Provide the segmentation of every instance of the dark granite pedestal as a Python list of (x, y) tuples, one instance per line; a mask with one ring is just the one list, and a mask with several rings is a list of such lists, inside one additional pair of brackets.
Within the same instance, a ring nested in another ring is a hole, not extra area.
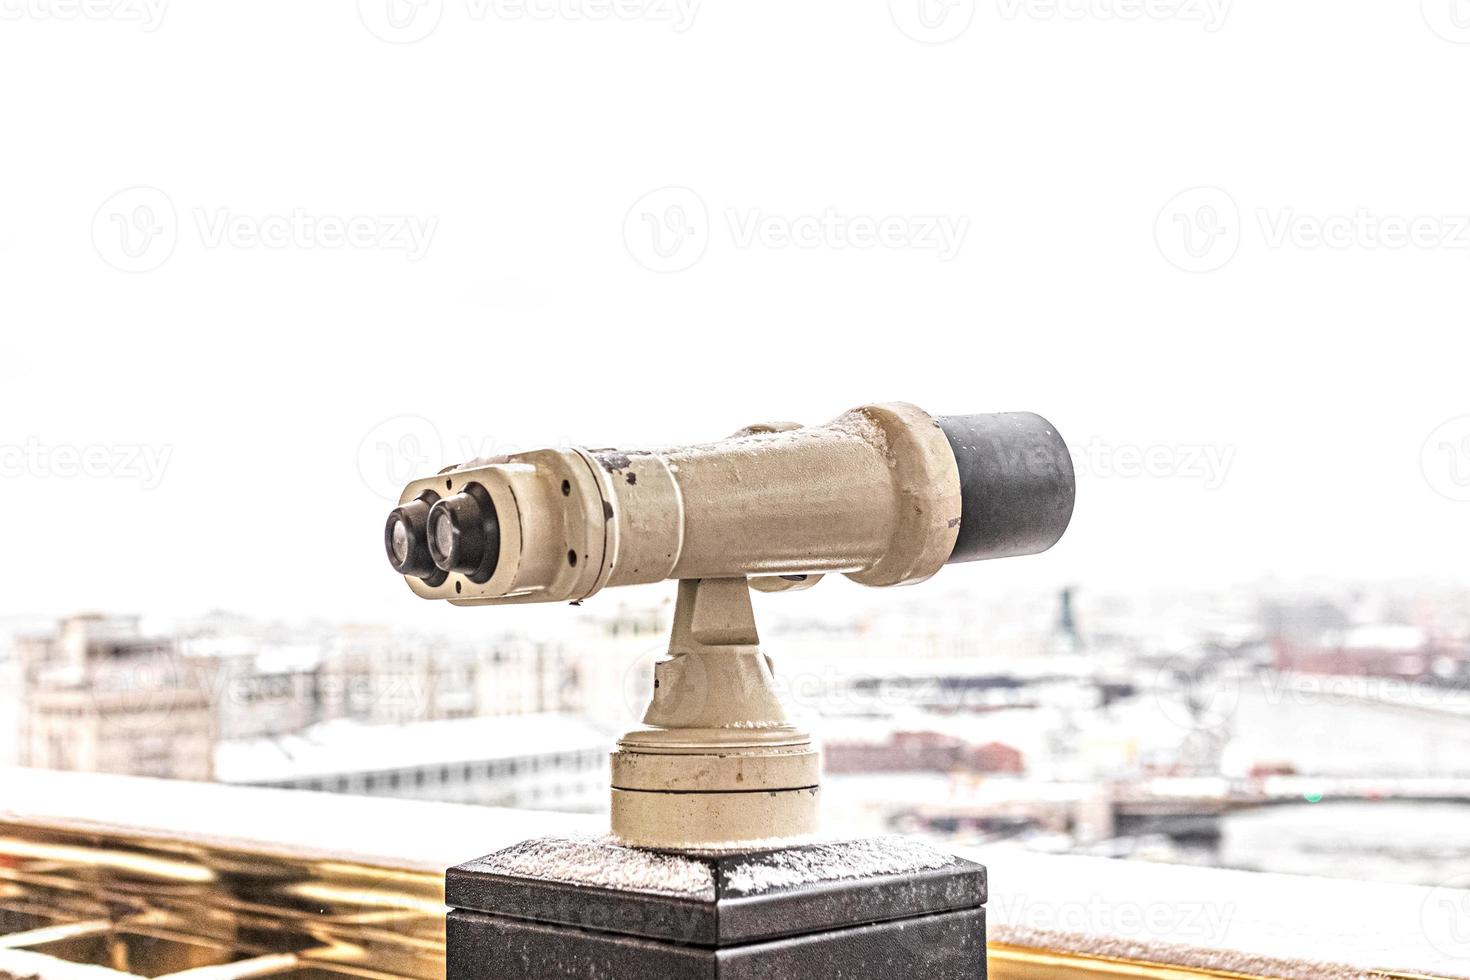
[(445, 882), (449, 915), (447, 980), (851, 980), (985, 980), (985, 868), (898, 837), (827, 843), (735, 854), (687, 855), (634, 850), (605, 840), (552, 838), (531, 841), (448, 870)]

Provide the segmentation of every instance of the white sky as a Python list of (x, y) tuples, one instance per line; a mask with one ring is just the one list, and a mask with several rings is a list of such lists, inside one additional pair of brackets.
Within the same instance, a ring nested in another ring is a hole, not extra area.
[[(1435, 35), (1414, 5), (1239, 5), (1215, 33), (1184, 21), (1058, 20), (980, 2), (969, 29), (945, 45), (914, 42), (881, 5), (709, 4), (682, 34), (665, 23), (476, 17), (466, 0), (446, 0), (439, 29), (414, 45), (380, 42), (347, 4), (175, 5), (151, 33), (129, 23), (58, 20), (33, 1), (0, 34), (0, 313), (0, 447), (147, 447), (170, 454), (156, 488), (131, 475), (61, 477), (30, 461), (0, 477), (6, 525), (0, 613), (234, 610), (428, 622), (501, 613), (431, 608), (410, 595), (382, 558), (381, 525), (389, 505), (360, 476), (359, 451), (421, 416), (456, 450), (569, 442), (600, 445), (711, 439), (758, 419), (826, 420), (860, 402), (905, 398), (937, 413), (1031, 410), (1047, 415), (1078, 450), (1165, 447), (1171, 476), (1083, 475), (1072, 530), (1049, 556), (947, 570), (979, 589), (1228, 581), (1265, 574), (1458, 575), (1470, 550), (1470, 503), (1450, 499), (1470, 477), (1467, 429), (1445, 429), (1421, 456), (1440, 423), (1469, 414), (1465, 290), (1470, 270), (1464, 107), (1470, 50)], [(208, 244), (222, 216), (255, 226), (299, 208), (312, 218), (407, 215), (438, 220), (423, 258), (387, 249)], [(847, 218), (969, 219), (952, 259), (926, 248), (840, 248), (842, 231), (807, 249), (741, 241), (755, 208), (775, 234), (829, 208)], [(1211, 272), (1181, 272), (1156, 244), (1156, 218), (1181, 190), (1220, 187), (1239, 209), (1234, 260)], [(706, 251), (684, 271), (649, 272), (647, 243), (625, 240), (625, 218), (644, 194), (672, 184), (693, 189), (708, 215)], [(107, 264), (110, 197), (136, 184), (161, 189), (178, 217), (172, 254), (150, 271), (124, 273)], [(1358, 212), (1437, 221), (1435, 244), (1386, 249), (1355, 230), (1344, 248), (1272, 243), (1275, 229)], [(1229, 467), (1190, 470), (1198, 446)]]

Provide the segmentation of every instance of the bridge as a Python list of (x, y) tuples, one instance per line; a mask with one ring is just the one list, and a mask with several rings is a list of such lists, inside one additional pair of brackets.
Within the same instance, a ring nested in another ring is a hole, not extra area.
[(887, 808), (890, 816), (900, 820), (907, 816), (932, 825), (991, 827), (1027, 823), (1055, 832), (1078, 832), (1098, 840), (1129, 833), (1157, 832), (1178, 836), (1211, 836), (1218, 818), (1230, 812), (1271, 806), (1386, 801), (1470, 803), (1470, 777), (1322, 777), (1280, 775), (1237, 779), (1218, 777), (1153, 777), (1102, 783), (1058, 783), (1006, 778), (956, 779), (948, 798), (905, 802), (897, 800)]

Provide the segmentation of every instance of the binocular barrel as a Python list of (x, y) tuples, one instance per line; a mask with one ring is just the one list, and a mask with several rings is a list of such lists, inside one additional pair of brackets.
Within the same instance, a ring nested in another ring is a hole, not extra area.
[(410, 484), (384, 530), (389, 560), (419, 595), (465, 603), (577, 600), (606, 587), (663, 580), (751, 576), (787, 579), (840, 572), (863, 584), (881, 586), (922, 581), (947, 563), (1032, 554), (1051, 548), (1066, 529), (1073, 509), (1075, 487), (1071, 456), (1056, 429), (1038, 415), (1023, 413), (933, 417), (903, 402), (857, 408), (825, 426), (803, 427), (788, 423), (754, 426), (713, 444), (657, 450), (549, 449), (467, 464)]

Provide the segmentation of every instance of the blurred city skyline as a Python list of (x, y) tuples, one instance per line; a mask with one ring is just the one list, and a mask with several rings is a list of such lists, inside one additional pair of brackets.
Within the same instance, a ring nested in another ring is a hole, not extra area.
[[(960, 846), (1070, 853), (1335, 875), (1349, 856), (1380, 880), (1434, 884), (1470, 853), (1463, 812), (1470, 799), (1470, 606), (1464, 586), (1290, 584), (1222, 592), (1181, 586), (1173, 594), (1019, 590), (973, 598), (952, 588), (910, 593), (909, 600), (838, 612), (812, 594), (756, 597), (763, 649), (774, 661), (774, 684), (787, 710), (823, 747), (826, 834), (920, 833)], [(472, 617), (487, 628), (469, 632), (376, 624), (285, 620), (223, 611), (182, 618), (89, 615), (7, 622), (16, 635), (0, 643), (0, 715), (17, 723), (0, 730), (0, 763), (327, 792), (605, 814), (607, 754), (618, 734), (638, 726), (653, 686), (652, 665), (667, 651), (671, 604), (631, 602), (584, 606), (526, 630), (497, 617)]]

